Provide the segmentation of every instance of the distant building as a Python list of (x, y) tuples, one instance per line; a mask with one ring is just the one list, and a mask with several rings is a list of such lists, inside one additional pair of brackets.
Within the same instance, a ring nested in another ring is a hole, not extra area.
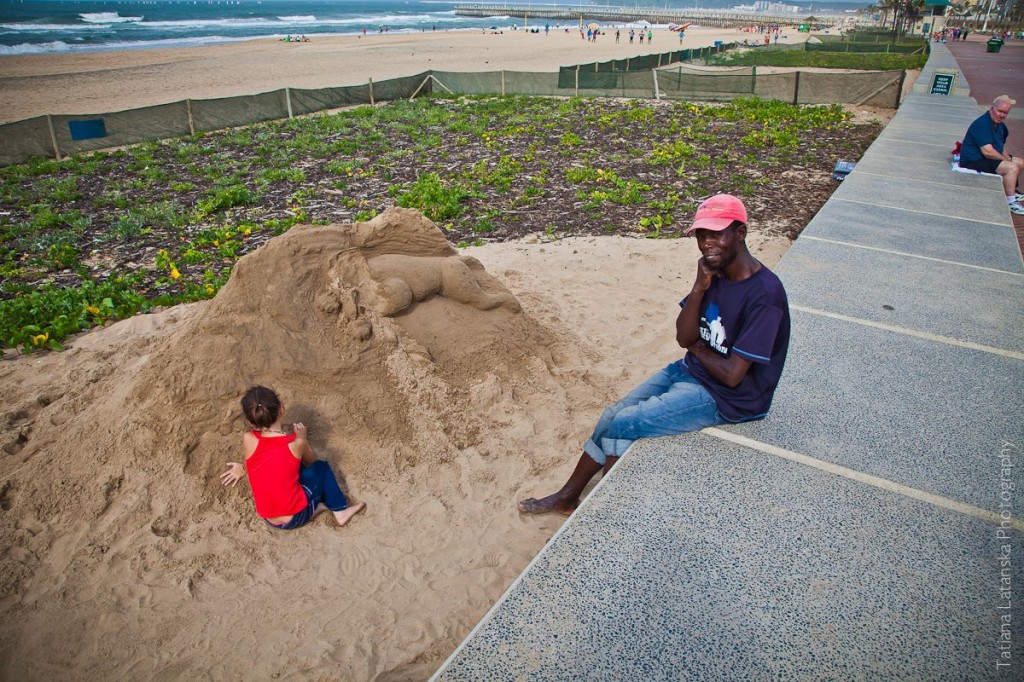
[(758, 0), (751, 5), (738, 5), (733, 7), (734, 10), (744, 12), (752, 12), (776, 14), (796, 14), (800, 13), (800, 7), (796, 5), (791, 5), (779, 2), (769, 2), (766, 0)]

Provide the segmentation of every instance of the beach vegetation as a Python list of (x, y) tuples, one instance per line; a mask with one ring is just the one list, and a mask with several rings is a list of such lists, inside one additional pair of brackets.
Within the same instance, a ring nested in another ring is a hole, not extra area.
[[(722, 191), (757, 197), (754, 223), (765, 210), (797, 232), (833, 189), (830, 174), (836, 158), (857, 158), (881, 127), (851, 123), (841, 107), (805, 106), (747, 98), (719, 104), (631, 102), (584, 98), (434, 96), (252, 126), (54, 160), (36, 159), (0, 171), (0, 343), (29, 350), (59, 347), (69, 334), (162, 305), (214, 296), (239, 258), (297, 224), (370, 220), (390, 205), (416, 208), (438, 224), (454, 243), (466, 246), (527, 235), (617, 234), (665, 238), (678, 237), (694, 207), (709, 194)], [(801, 188), (801, 201), (793, 202), (795, 185)]]
[(732, 50), (704, 57), (705, 64), (720, 66), (751, 66), (807, 67), (866, 70), (910, 70), (922, 68), (927, 60), (928, 54), (867, 53), (784, 50)]

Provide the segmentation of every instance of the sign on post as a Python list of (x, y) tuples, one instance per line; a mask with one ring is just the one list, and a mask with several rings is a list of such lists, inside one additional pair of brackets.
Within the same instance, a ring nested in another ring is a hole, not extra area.
[(936, 70), (933, 76), (929, 92), (929, 94), (933, 94), (948, 96), (952, 94), (954, 90), (958, 71), (954, 70)]

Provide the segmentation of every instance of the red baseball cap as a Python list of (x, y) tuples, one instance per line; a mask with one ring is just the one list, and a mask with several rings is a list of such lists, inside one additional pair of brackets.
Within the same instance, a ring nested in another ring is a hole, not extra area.
[(704, 229), (715, 231), (726, 230), (735, 220), (747, 224), (747, 212), (741, 200), (731, 194), (717, 194), (704, 201), (696, 211), (692, 225), (685, 231), (684, 236), (690, 236), (695, 230)]

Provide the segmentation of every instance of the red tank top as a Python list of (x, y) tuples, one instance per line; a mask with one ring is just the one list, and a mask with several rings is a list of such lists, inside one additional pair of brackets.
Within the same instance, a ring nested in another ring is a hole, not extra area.
[(300, 459), (294, 456), (288, 446), (297, 437), (295, 433), (288, 436), (265, 437), (257, 431), (252, 431), (258, 440), (256, 450), (246, 460), (245, 465), (258, 515), (263, 518), (270, 518), (293, 515), (307, 506), (308, 501), (299, 483)]

